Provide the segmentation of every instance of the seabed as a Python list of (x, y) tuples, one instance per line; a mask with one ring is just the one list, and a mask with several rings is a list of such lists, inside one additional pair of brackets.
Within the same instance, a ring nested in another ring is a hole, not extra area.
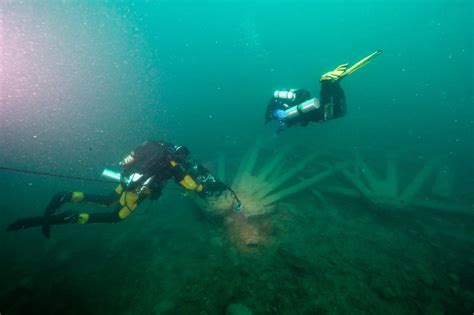
[[(148, 211), (117, 225), (55, 227), (52, 241), (42, 241), (38, 230), (9, 235), (4, 244), (2, 266), (10, 268), (2, 276), (0, 310), (6, 314), (353, 314), (459, 314), (474, 310), (474, 265), (473, 202), (457, 194), (456, 175), (452, 167), (440, 160), (419, 160), (416, 165), (408, 165), (402, 154), (374, 154), (370, 152), (316, 153), (297, 159), (292, 149), (273, 151), (257, 143), (238, 164), (222, 153), (211, 166), (218, 177), (230, 184), (243, 202), (242, 212), (233, 211), (233, 199), (229, 196), (208, 200), (183, 198), (173, 191), (165, 191), (162, 198)], [(29, 242), (39, 245), (25, 253), (17, 246)]]

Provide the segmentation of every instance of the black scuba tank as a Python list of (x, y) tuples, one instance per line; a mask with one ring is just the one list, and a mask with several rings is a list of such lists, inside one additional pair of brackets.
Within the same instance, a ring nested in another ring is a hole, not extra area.
[(133, 161), (122, 165), (122, 175), (127, 177), (133, 174), (140, 174), (145, 180), (152, 176), (158, 175), (168, 168), (172, 146), (163, 142), (157, 141), (147, 141), (133, 151)]

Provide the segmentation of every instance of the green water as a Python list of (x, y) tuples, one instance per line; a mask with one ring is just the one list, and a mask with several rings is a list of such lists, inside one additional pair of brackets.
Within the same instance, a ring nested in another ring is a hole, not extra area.
[[(276, 153), (289, 150), (280, 171), (282, 175), (315, 151), (323, 152), (323, 158), (306, 166), (288, 185), (315, 174), (322, 165), (353, 161), (353, 151), (361, 152), (368, 166), (382, 176), (387, 154), (397, 157), (400, 189), (406, 188), (424, 166), (434, 161), (435, 169), (422, 188), (419, 199), (449, 204), (456, 208), (403, 206), (395, 208), (366, 199), (328, 191), (328, 187), (350, 187), (340, 171), (321, 183), (280, 200), (272, 212), (249, 223), (262, 237), (256, 246), (239, 238), (245, 229), (233, 215), (223, 218), (207, 215), (170, 182), (161, 199), (152, 204), (145, 202), (132, 217), (119, 224), (54, 227), (49, 241), (36, 229), (12, 233), (0, 232), (0, 314), (437, 314), (471, 314), (474, 310), (474, 181), (473, 22), (474, 8), (471, 1), (349, 1), (106, 1), (7, 1), (0, 3), (0, 166), (59, 174), (97, 178), (105, 166), (113, 166), (137, 145), (150, 138), (188, 145), (194, 157), (216, 172), (218, 155), (224, 153), (229, 170), (236, 170), (245, 154), (260, 138), (261, 150), (255, 173)], [(327, 123), (291, 128), (276, 137), (276, 124), (264, 125), (264, 109), (275, 88), (305, 88), (318, 96), (320, 75), (345, 62), (353, 63), (379, 48), (384, 52), (374, 61), (342, 82), (348, 102), (348, 116)], [(0, 223), (3, 227), (20, 216), (40, 215), (53, 194), (58, 191), (88, 191), (108, 194), (113, 185), (0, 171)], [(105, 211), (101, 208), (80, 204), (79, 209)]]

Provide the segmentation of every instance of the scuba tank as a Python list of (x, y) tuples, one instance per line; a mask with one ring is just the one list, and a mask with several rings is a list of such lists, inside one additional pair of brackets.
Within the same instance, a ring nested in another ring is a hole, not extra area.
[(121, 176), (120, 172), (117, 172), (110, 169), (105, 168), (102, 173), (101, 176), (115, 181), (120, 182), (121, 178)]
[(274, 98), (285, 100), (294, 101), (297, 95), (296, 95), (295, 91), (297, 90), (293, 89), (288, 91), (282, 90), (278, 90), (274, 92)]
[(320, 103), (319, 99), (315, 98), (312, 98), (298, 105), (289, 108), (284, 111), (284, 119), (286, 120), (290, 120), (295, 118), (303, 114), (320, 108)]
[(105, 168), (100, 176), (113, 180), (117, 182), (121, 182), (123, 184), (128, 187), (135, 183), (139, 182), (143, 175), (138, 173), (133, 173), (128, 176), (124, 176), (122, 173)]
[[(133, 173), (128, 176), (124, 176), (122, 173), (109, 169), (105, 168), (102, 173), (101, 176), (112, 180), (118, 182), (122, 183), (125, 187), (129, 188), (133, 186), (138, 185), (142, 182), (143, 182), (143, 178), (142, 180), (143, 175), (138, 173)], [(149, 182), (149, 180), (154, 177), (152, 176), (147, 179), (144, 184)]]
[(296, 103), (300, 103), (309, 99), (310, 99), (311, 95), (309, 91), (302, 89), (291, 89), (289, 90), (280, 90), (274, 91), (273, 96), (273, 98), (280, 102), (286, 103), (290, 106)]
[(101, 176), (121, 183), (127, 190), (133, 189), (137, 189), (137, 194), (140, 195), (145, 192), (147, 188), (151, 185), (154, 179), (154, 175), (145, 180), (141, 179), (144, 177), (142, 174), (134, 173), (127, 177), (123, 176), (120, 172), (118, 172), (105, 168), (102, 173)]

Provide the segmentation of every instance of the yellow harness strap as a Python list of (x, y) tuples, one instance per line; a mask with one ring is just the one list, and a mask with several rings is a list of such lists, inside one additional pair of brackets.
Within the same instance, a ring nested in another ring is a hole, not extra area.
[(134, 192), (128, 192), (126, 191), (121, 194), (120, 199), (120, 205), (123, 207), (119, 210), (118, 215), (120, 219), (124, 219), (128, 217), (136, 208), (138, 206), (137, 203), (139, 196)]
[(115, 192), (120, 195), (123, 191), (123, 188), (121, 184), (120, 184), (115, 188)]

